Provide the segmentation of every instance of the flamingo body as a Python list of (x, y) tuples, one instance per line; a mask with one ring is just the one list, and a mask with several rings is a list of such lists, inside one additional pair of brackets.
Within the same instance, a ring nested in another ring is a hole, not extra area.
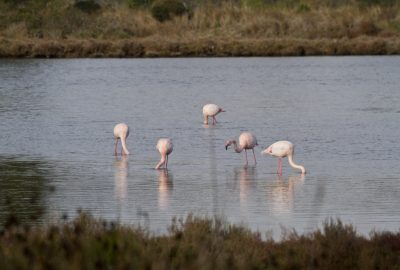
[(248, 132), (243, 132), (239, 137), (239, 146), (245, 149), (253, 149), (257, 144), (258, 146), (257, 140), (255, 136)]
[(212, 117), (213, 119), (213, 124), (215, 124), (217, 122), (215, 116), (221, 112), (225, 112), (225, 110), (215, 104), (207, 104), (203, 106), (203, 112), (204, 122), (202, 122), (206, 125), (208, 125), (208, 117)]
[(126, 145), (126, 140), (129, 135), (129, 128), (127, 124), (123, 123), (118, 123), (114, 128), (114, 137), (116, 141), (115, 144), (115, 150), (114, 152), (116, 156), (117, 154), (118, 141), (121, 140), (122, 149), (121, 150), (121, 156), (124, 152), (124, 154), (129, 155), (129, 152)]
[(254, 152), (254, 147), (258, 145), (257, 140), (255, 136), (249, 132), (244, 132), (242, 133), (241, 133), (238, 139), (238, 144), (236, 140), (228, 140), (225, 145), (226, 150), (227, 150), (229, 146), (233, 144), (235, 152), (239, 153), (245, 150), (246, 164), (248, 164), (247, 154), (247, 150), (250, 149), (253, 151), (254, 162), (256, 163), (256, 160)]
[(157, 164), (155, 168), (157, 169), (161, 168), (161, 166), (165, 164), (166, 169), (167, 168), (168, 162), (168, 158), (169, 154), (173, 151), (173, 144), (171, 139), (167, 138), (162, 138), (158, 140), (156, 147), (159, 152), (161, 156), (160, 162)]
[(294, 163), (293, 159), (294, 151), (294, 147), (292, 143), (288, 141), (279, 141), (274, 143), (261, 152), (263, 154), (268, 154), (272, 156), (278, 157), (278, 168), (277, 172), (282, 175), (282, 162), (281, 158), (288, 157), (288, 161), (290, 165), (294, 168), (301, 170), (302, 174), (306, 173), (305, 172), (305, 168), (302, 166), (295, 163)]

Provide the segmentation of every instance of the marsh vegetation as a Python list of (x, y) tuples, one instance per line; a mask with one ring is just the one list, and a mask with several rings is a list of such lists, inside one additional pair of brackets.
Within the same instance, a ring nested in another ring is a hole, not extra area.
[(10, 223), (0, 231), (0, 269), (176, 269), (379, 269), (397, 269), (400, 265), (399, 259), (400, 247), (400, 234), (393, 232), (372, 232), (368, 238), (358, 234), (353, 226), (344, 224), (338, 220), (326, 221), (322, 228), (308, 234), (300, 235), (290, 230), (283, 234), (282, 240), (277, 241), (248, 230), (245, 226), (232, 225), (219, 218), (195, 217), (190, 215), (185, 219), (173, 220), (166, 235), (153, 235), (140, 227), (119, 225), (119, 224), (96, 219), (85, 213), (81, 213), (78, 217), (71, 221), (65, 220), (53, 225), (29, 227)]
[(38, 57), (125, 57), (178, 56), (213, 56), (326, 55), (379, 54), (398, 54), (400, 50), (400, 6), (397, 0), (344, 0), (340, 1), (286, 0), (275, 1), (267, 0), (220, 1), (150, 0), (106, 0), (100, 1), (90, 0), (72, 1), (50, 0), (0, 0), (0, 9), (2, 13), (0, 20), (0, 56)]

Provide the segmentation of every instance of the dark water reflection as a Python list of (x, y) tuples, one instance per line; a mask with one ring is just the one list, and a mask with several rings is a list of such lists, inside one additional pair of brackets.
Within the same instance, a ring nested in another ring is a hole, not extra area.
[[(317, 57), (294, 58), (92, 59), (50, 60), (0, 60), (0, 191), (1, 219), (12, 212), (24, 221), (46, 222), (60, 218), (65, 213), (72, 218), (78, 209), (85, 209), (97, 216), (127, 224), (138, 223), (157, 233), (164, 232), (172, 217), (181, 217), (191, 213), (210, 216), (221, 215), (231, 222), (246, 224), (255, 230), (270, 231), (279, 237), (281, 226), (294, 228), (301, 233), (314, 229), (330, 216), (354, 224), (359, 231), (366, 234), (371, 230), (398, 230), (400, 222), (400, 142), (398, 75), (400, 71), (400, 57)], [(305, 166), (309, 173), (302, 178), (284, 162), (282, 178), (275, 176), (277, 159), (259, 155), (261, 149), (281, 139), (293, 141), (296, 148), (295, 161)], [(242, 131), (252, 131), (260, 143), (256, 149), (257, 165), (253, 166), (250, 153), (249, 167), (244, 167), (243, 155), (224, 150), (224, 141), (239, 136)], [(127, 143), (132, 154), (128, 157), (113, 157), (113, 125), (124, 121), (132, 127)], [(154, 146), (160, 137), (172, 137), (175, 148), (169, 159), (168, 171), (153, 170), (160, 157)], [(216, 126), (202, 126), (201, 106), (209, 102), (220, 104), (228, 111), (220, 115)]]
[(5, 225), (6, 222), (31, 223), (37, 223), (42, 219), (46, 210), (46, 198), (53, 190), (49, 182), (51, 182), (53, 165), (40, 158), (33, 158), (21, 156), (0, 156), (0, 227)]

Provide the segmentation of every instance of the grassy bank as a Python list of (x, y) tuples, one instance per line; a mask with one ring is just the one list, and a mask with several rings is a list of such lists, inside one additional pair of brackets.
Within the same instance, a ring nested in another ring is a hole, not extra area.
[(116, 40), (118, 41), (93, 39), (83, 40), (40, 40), (24, 39), (20, 40), (0, 39), (0, 56), (5, 57), (51, 58), (76, 57), (150, 57), (213, 56), (298, 56), (325, 55), (391, 55), (400, 53), (400, 39), (394, 38), (370, 38), (362, 37), (355, 39), (331, 40), (327, 39), (310, 40), (306, 39), (243, 39), (239, 40), (219, 39), (207, 39), (180, 41), (156, 39), (144, 40)]
[(306, 235), (299, 235), (294, 232), (286, 234), (281, 241), (262, 240), (259, 234), (252, 232), (241, 226), (230, 225), (218, 219), (198, 218), (190, 216), (184, 221), (173, 221), (167, 235), (155, 236), (140, 228), (123, 226), (94, 219), (86, 214), (82, 214), (72, 222), (61, 222), (57, 225), (38, 227), (18, 226), (14, 220), (10, 220), (0, 234), (0, 269), (7, 269), (400, 269), (400, 233), (383, 232), (371, 234), (369, 238), (358, 235), (352, 226), (343, 224), (339, 221), (326, 222), (322, 229)]
[(140, 0), (112, 1), (100, 1), (94, 10), (90, 11), (77, 7), (75, 1), (47, 0), (0, 0), (0, 56), (5, 57), (147, 57), (170, 56), (271, 56), (294, 55), (337, 55), (400, 54), (400, 4), (395, 0), (390, 1), (368, 0), (314, 1), (310, 0), (262, 1), (225, 1), (203, 2), (185, 2), (186, 11), (179, 15), (174, 15), (167, 11), (168, 19), (161, 19), (152, 11), (155, 4), (162, 1), (181, 1), (179, 0), (157, 0), (158, 2), (144, 1), (147, 5), (133, 5), (131, 1)]

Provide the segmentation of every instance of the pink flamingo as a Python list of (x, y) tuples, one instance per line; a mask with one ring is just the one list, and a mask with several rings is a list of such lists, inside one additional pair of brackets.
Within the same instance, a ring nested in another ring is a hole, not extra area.
[(253, 155), (255, 164), (256, 164), (256, 158), (254, 152), (254, 147), (258, 145), (257, 140), (255, 136), (248, 132), (243, 132), (239, 137), (239, 147), (237, 144), (236, 140), (228, 140), (225, 145), (226, 150), (227, 150), (229, 146), (233, 144), (235, 152), (239, 153), (243, 151), (243, 149), (245, 150), (246, 166), (248, 163), (247, 154), (247, 150), (250, 149), (253, 151)]
[(127, 124), (123, 123), (118, 123), (114, 128), (114, 136), (116, 141), (115, 144), (115, 149), (114, 154), (117, 155), (117, 150), (119, 138), (121, 141), (122, 146), (121, 151), (121, 155), (125, 154), (129, 156), (129, 152), (126, 146), (126, 139), (129, 135), (129, 128)]
[(213, 124), (217, 123), (215, 116), (221, 112), (225, 112), (226, 111), (217, 105), (213, 104), (207, 104), (203, 106), (203, 112), (204, 122), (202, 122), (206, 125), (208, 125), (208, 117), (212, 117), (213, 119)]
[(173, 145), (171, 139), (167, 138), (162, 138), (158, 140), (156, 147), (160, 153), (161, 157), (160, 162), (156, 165), (155, 169), (159, 169), (164, 163), (167, 170), (168, 161), (168, 157), (169, 155), (173, 150)]
[(301, 170), (301, 173), (304, 174), (306, 173), (305, 169), (303, 166), (295, 164), (293, 160), (294, 151), (294, 147), (292, 143), (288, 141), (279, 141), (274, 143), (260, 153), (265, 154), (269, 154), (272, 156), (278, 157), (278, 161), (277, 174), (283, 175), (282, 174), (282, 158), (283, 158), (287, 156), (288, 157), (288, 161), (291, 167)]

